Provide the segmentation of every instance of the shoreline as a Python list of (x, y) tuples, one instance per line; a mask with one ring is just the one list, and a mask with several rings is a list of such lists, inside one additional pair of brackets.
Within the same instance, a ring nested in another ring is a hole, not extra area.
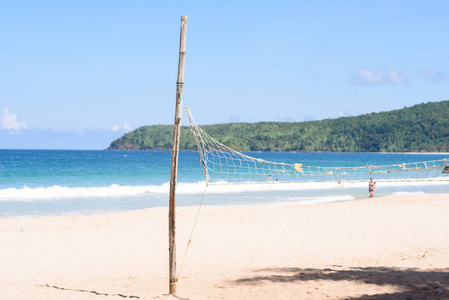
[[(357, 201), (368, 198), (367, 181), (343, 183), (339, 184), (335, 182), (318, 182), (292, 184), (276, 183), (271, 183), (252, 185), (214, 185), (208, 186), (204, 206), (219, 207), (273, 207), (289, 205), (305, 206), (310, 205)], [(149, 188), (145, 186), (122, 186), (128, 192), (129, 188), (136, 188), (129, 195), (116, 198), (110, 198), (102, 196), (87, 198), (77, 198), (87, 193), (86, 188), (74, 188), (73, 192), (70, 188), (63, 187), (68, 194), (63, 198), (60, 194), (61, 187), (49, 187), (48, 196), (33, 200), (20, 193), (31, 194), (29, 189), (17, 190), (16, 199), (6, 200), (4, 209), (0, 214), (0, 220), (18, 220), (39, 219), (51, 217), (77, 217), (85, 215), (102, 215), (162, 207), (167, 207), (168, 193), (157, 193), (148, 198), (149, 196), (134, 194)], [(396, 182), (378, 180), (378, 188), (375, 194), (376, 198), (388, 196), (415, 195), (433, 195), (448, 192), (449, 177), (443, 177), (430, 180), (411, 180)], [(203, 182), (180, 185), (178, 189), (178, 207), (194, 207), (198, 205), (201, 195), (204, 191)], [(135, 197), (131, 204), (126, 201), (127, 197)], [(5, 201), (0, 193), (0, 202)], [(53, 199), (54, 194), (62, 198)], [(164, 187), (166, 183), (156, 187)], [(108, 189), (112, 186), (101, 188)], [(94, 191), (99, 187), (93, 187)], [(85, 208), (87, 204), (90, 209)]]
[[(356, 152), (351, 152), (329, 151), (307, 151), (296, 150), (292, 151), (241, 151), (239, 152), (252, 153), (347, 153), (354, 154), (358, 153), (373, 154), (403, 154), (426, 155), (449, 155), (449, 152), (364, 152), (360, 151)], [(152, 151), (168, 152), (173, 150), (171, 149), (117, 149), (27, 149), (29, 148), (18, 149), (0, 148), (0, 151), (54, 151), (113, 151), (121, 151), (125, 152), (129, 151), (131, 152), (136, 151), (138, 152), (142, 151), (154, 152)], [(181, 149), (178, 151), (189, 152), (199, 152), (195, 149)]]
[[(449, 297), (449, 204), (449, 193), (441, 194), (424, 194), (392, 195), (375, 198), (322, 204), (269, 206), (202, 206), (198, 221), (178, 285), (178, 296), (187, 299), (303, 299), (389, 297), (401, 299), (414, 296), (420, 298)], [(102, 295), (110, 300), (133, 296), (142, 299), (177, 299), (168, 295), (168, 206), (104, 215), (91, 215), (20, 220), (0, 219), (0, 238), (3, 242), (0, 251), (0, 273), (5, 274), (0, 284), (0, 299), (98, 299)], [(177, 257), (179, 270), (198, 207), (177, 207)]]
[[(318, 183), (300, 183), (293, 185), (272, 182), (274, 183), (251, 185), (212, 185), (208, 189), (203, 206), (220, 207), (273, 207), (291, 205), (301, 206), (330, 204), (343, 202), (362, 201), (368, 198), (367, 181), (361, 182), (342, 182), (339, 186), (336, 182)], [(57, 217), (79, 217), (85, 215), (97, 216), (129, 212), (160, 207), (168, 207), (168, 193), (154, 194), (150, 200), (145, 197), (145, 202), (133, 206), (126, 203), (127, 196), (120, 197), (108, 204), (104, 201), (108, 197), (90, 198), (77, 200), (76, 205), (64, 206), (64, 202), (73, 199), (77, 199), (77, 195), (59, 199), (54, 203), (51, 198), (44, 198), (34, 201), (19, 198), (15, 200), (9, 200), (0, 215), (0, 220), (20, 220), (41, 219)], [(434, 195), (448, 192), (447, 186), (449, 182), (449, 177), (440, 179), (421, 181), (410, 180), (398, 182), (391, 182), (378, 180), (378, 190), (375, 194), (375, 198), (406, 195)], [(191, 185), (181, 186), (178, 190), (178, 207), (194, 207), (198, 205), (204, 186), (198, 182)], [(250, 199), (254, 197), (264, 197), (255, 202)], [(86, 205), (91, 205), (91, 209), (82, 209)], [(58, 203), (62, 203), (62, 207), (53, 207)], [(136, 188), (141, 189), (146, 187), (138, 186)], [(130, 187), (124, 185), (125, 189)]]
[[(449, 152), (361, 152), (363, 151), (357, 152), (352, 152), (330, 151), (311, 151), (294, 150), (290, 151), (238, 151), (244, 153), (343, 153), (348, 153), (353, 154), (358, 153), (371, 154), (403, 154), (424, 155), (449, 155)], [(172, 151), (172, 149), (102, 149), (98, 150), (86, 150), (89, 151), (150, 151), (148, 152), (155, 151)], [(181, 149), (178, 151), (187, 152), (199, 152), (195, 149)]]

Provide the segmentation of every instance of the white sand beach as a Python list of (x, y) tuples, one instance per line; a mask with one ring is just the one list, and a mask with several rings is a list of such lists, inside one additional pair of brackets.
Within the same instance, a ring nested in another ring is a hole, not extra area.
[[(203, 206), (178, 285), (177, 297), (181, 299), (442, 299), (449, 299), (449, 194), (404, 194), (366, 200), (325, 204), (293, 206)], [(21, 220), (0, 220), (0, 299), (176, 299), (168, 294), (168, 208), (164, 207), (107, 215), (48, 218)], [(177, 207), (177, 252), (179, 269), (196, 213), (197, 207)]]

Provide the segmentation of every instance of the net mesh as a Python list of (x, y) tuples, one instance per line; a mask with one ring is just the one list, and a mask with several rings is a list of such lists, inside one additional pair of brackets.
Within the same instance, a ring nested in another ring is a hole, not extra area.
[(449, 167), (447, 159), (420, 162), (396, 164), (391, 165), (348, 167), (328, 167), (308, 166), (301, 163), (292, 163), (274, 162), (252, 157), (232, 149), (216, 140), (200, 128), (196, 123), (189, 108), (185, 106), (191, 127), (204, 169), (204, 176), (208, 185), (221, 184), (275, 183), (319, 182), (328, 181), (349, 182), (366, 181), (371, 178), (384, 181), (400, 181), (449, 179)]

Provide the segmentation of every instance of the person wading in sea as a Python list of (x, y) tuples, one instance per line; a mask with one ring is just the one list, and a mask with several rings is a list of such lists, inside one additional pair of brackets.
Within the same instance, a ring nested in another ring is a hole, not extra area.
[(369, 191), (370, 195), (369, 198), (373, 198), (374, 196), (374, 190), (376, 187), (376, 182), (373, 182), (373, 178), (370, 178), (370, 181), (368, 187), (369, 187)]

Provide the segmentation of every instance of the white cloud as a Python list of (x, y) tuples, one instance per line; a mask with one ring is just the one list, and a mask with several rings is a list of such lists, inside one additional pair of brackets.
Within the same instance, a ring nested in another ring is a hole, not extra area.
[(123, 129), (124, 132), (128, 132), (133, 130), (132, 126), (125, 122), (122, 126), (118, 125), (115, 125), (111, 126), (110, 130), (114, 132), (118, 131), (119, 130)]
[(391, 68), (384, 72), (375, 72), (369, 69), (365, 68), (358, 71), (356, 75), (352, 78), (351, 82), (357, 85), (381, 84), (404, 84), (408, 83), (408, 79), (405, 73), (398, 73), (395, 68)]
[(121, 128), (121, 126), (117, 125), (113, 125), (115, 126), (111, 126), (111, 131), (115, 132), (116, 131), (120, 130)]
[(127, 123), (123, 123), (123, 128), (125, 132), (133, 131), (132, 130), (131, 124), (130, 126), (128, 123)]
[(447, 80), (448, 78), (447, 76), (438, 70), (434, 68), (429, 67), (422, 70), (418, 70), (417, 73), (422, 75), (429, 80), (434, 82), (443, 81)]
[(28, 128), (25, 122), (18, 122), (16, 114), (10, 113), (8, 108), (4, 108), (1, 112), (0, 115), (0, 129), (10, 130), (17, 131), (24, 130), (28, 129)]

